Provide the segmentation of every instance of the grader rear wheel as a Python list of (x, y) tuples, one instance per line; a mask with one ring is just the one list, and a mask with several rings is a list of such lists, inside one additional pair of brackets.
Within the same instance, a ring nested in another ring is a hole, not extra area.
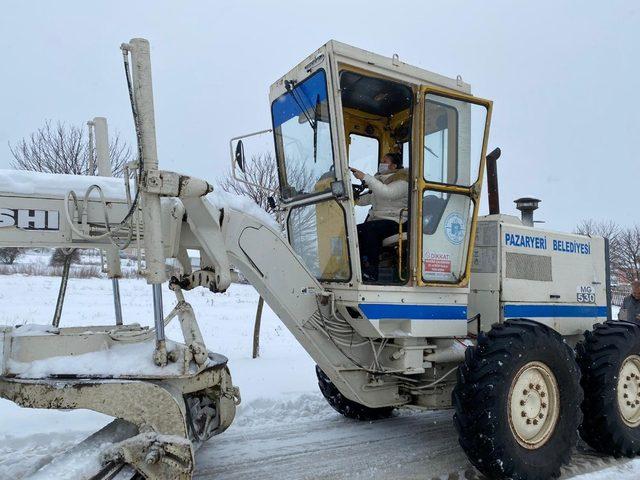
[(581, 421), (581, 413), (578, 406), (582, 400), (582, 390), (579, 383), (580, 373), (573, 352), (558, 333), (543, 325), (529, 320), (519, 319), (495, 325), (490, 332), (479, 337), (477, 346), (467, 349), (465, 361), (458, 370), (458, 382), (453, 393), (453, 402), (455, 409), (454, 422), (459, 434), (459, 440), (469, 459), (483, 474), (492, 479), (545, 480), (558, 477), (562, 466), (568, 462), (578, 439), (577, 431)]
[(584, 418), (580, 431), (582, 437), (591, 447), (600, 452), (616, 456), (632, 457), (640, 454), (640, 326), (633, 323), (612, 321), (595, 326), (593, 331), (585, 333), (585, 340), (577, 346), (578, 360), (582, 370), (582, 385), (585, 392), (585, 397), (582, 407)]

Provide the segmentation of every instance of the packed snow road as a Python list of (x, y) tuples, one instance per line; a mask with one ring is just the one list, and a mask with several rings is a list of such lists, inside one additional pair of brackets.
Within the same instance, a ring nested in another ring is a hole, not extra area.
[[(482, 478), (468, 462), (457, 442), (450, 411), (428, 412), (415, 412), (405, 411), (392, 418), (375, 422), (355, 422), (327, 412), (320, 416), (322, 398), (308, 396), (299, 402), (300, 418), (294, 419), (294, 410), (284, 415), (279, 425), (273, 425), (273, 409), (264, 408), (265, 425), (238, 426), (204, 444), (196, 458), (197, 469), (194, 478), (202, 480), (222, 479), (227, 480), (254, 478), (279, 480), (284, 478), (299, 479), (347, 479), (470, 480)], [(582, 446), (575, 452), (572, 464), (564, 470), (563, 479), (586, 480), (612, 480), (637, 479), (640, 474), (640, 461), (620, 460), (600, 456)], [(303, 416), (311, 414), (314, 418), (305, 420)], [(288, 406), (295, 410), (296, 405), (293, 401)]]
[[(195, 478), (202, 480), (248, 479), (383, 479), (471, 479), (478, 478), (459, 447), (451, 421), (451, 412), (416, 412), (401, 410), (393, 418), (373, 423), (359, 423), (343, 418), (329, 407), (318, 391), (313, 362), (270, 310), (265, 307), (261, 336), (261, 353), (258, 359), (251, 359), (253, 321), (258, 297), (252, 286), (233, 285), (225, 294), (214, 295), (201, 289), (187, 293), (187, 300), (192, 303), (208, 347), (229, 357), (229, 365), (235, 384), (240, 387), (243, 400), (234, 423), (227, 432), (210, 440), (197, 453)], [(112, 421), (110, 417), (87, 411), (28, 410), (0, 398), (0, 480), (24, 478), (65, 450)], [(50, 323), (59, 284), (57, 277), (2, 276), (3, 289), (0, 293), (0, 325)], [(110, 281), (105, 279), (70, 279), (61, 325), (109, 324), (114, 321)], [(628, 480), (640, 478), (640, 461), (604, 459), (583, 450), (576, 453), (572, 467), (565, 470), (564, 478), (576, 480)], [(143, 280), (123, 279), (121, 289), (125, 322), (152, 323), (151, 291)], [(167, 330), (168, 337), (180, 340), (180, 329), (174, 322)], [(165, 310), (173, 308), (173, 294), (165, 289)]]

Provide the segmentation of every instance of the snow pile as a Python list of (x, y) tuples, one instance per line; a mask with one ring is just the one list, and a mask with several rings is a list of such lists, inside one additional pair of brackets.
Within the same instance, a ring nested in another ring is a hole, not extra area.
[[(106, 199), (124, 201), (126, 197), (124, 180), (119, 178), (79, 175), (55, 174), (18, 170), (0, 169), (0, 193), (6, 193), (18, 195), (29, 195), (63, 197), (71, 190), (75, 191), (79, 198), (84, 196), (87, 189), (92, 185), (99, 185)], [(256, 218), (261, 222), (279, 231), (279, 227), (272, 216), (266, 212), (248, 197), (233, 194), (220, 190), (216, 190), (206, 197), (218, 208), (227, 208), (248, 214)], [(98, 193), (94, 191), (91, 198), (98, 199)], [(133, 195), (134, 189), (132, 184), (131, 189)]]
[(268, 213), (257, 205), (254, 201), (247, 197), (233, 194), (220, 190), (216, 190), (207, 196), (207, 198), (219, 209), (227, 208), (253, 216), (261, 222), (273, 228), (279, 232), (280, 228), (274, 218)]
[(82, 448), (73, 448), (62, 457), (54, 457), (51, 462), (32, 476), (29, 476), (30, 480), (43, 480), (71, 478), (75, 479), (88, 478), (96, 474), (102, 470), (102, 453), (112, 447), (113, 442), (120, 442), (137, 434), (137, 427), (122, 420), (117, 420), (93, 435), (83, 443)]
[(336, 412), (329, 407), (325, 399), (317, 394), (306, 393), (299, 395), (292, 395), (278, 399), (268, 398), (258, 398), (242, 406), (242, 411), (233, 424), (237, 428), (246, 428), (271, 426), (276, 427), (285, 424), (289, 425), (307, 422), (311, 420), (318, 421), (328, 420), (336, 417)]
[(640, 478), (640, 460), (633, 460), (622, 465), (611, 467), (601, 471), (583, 474), (573, 477), (573, 480), (622, 480), (626, 479), (630, 480)]
[[(64, 414), (61, 410), (58, 415), (67, 418), (60, 422), (48, 425), (50, 429), (58, 427), (60, 433), (56, 432), (48, 433), (40, 433), (35, 437), (28, 436), (22, 437), (12, 437), (0, 442), (0, 479), (17, 479), (36, 471), (79, 442), (85, 439), (93, 426), (77, 422), (79, 418)], [(65, 420), (75, 422), (68, 427), (79, 426), (78, 431), (64, 431), (67, 427)]]
[(55, 327), (49, 324), (42, 325), (40, 324), (27, 324), (25, 325), (18, 325), (12, 333), (12, 336), (17, 337), (35, 335), (50, 335), (57, 334), (59, 330)]
[[(155, 344), (154, 338), (143, 343), (115, 345), (106, 350), (87, 353), (79, 355), (53, 357), (28, 363), (23, 363), (12, 360), (8, 362), (9, 370), (21, 378), (41, 378), (54, 375), (105, 376), (143, 376), (148, 377), (170, 375), (180, 376), (183, 372), (183, 363), (180, 358), (175, 363), (171, 363), (164, 368), (156, 366), (152, 361)], [(41, 332), (44, 325), (29, 325), (28, 327), (37, 332)], [(173, 342), (167, 341), (167, 350), (172, 351), (177, 345)]]
[[(106, 198), (112, 200), (125, 199), (125, 186), (123, 178), (115, 178), (94, 176), (59, 174), (46, 173), (18, 170), (0, 169), (0, 192), (21, 195), (54, 196), (65, 196), (70, 190), (74, 190), (79, 197), (83, 196), (87, 189), (92, 185), (96, 184), (100, 186)], [(97, 198), (98, 194), (94, 192), (91, 198)]]

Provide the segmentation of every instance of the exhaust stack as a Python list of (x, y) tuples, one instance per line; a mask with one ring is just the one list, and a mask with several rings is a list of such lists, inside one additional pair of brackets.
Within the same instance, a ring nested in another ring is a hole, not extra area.
[(533, 227), (534, 225), (533, 213), (538, 207), (541, 200), (531, 197), (522, 197), (514, 201), (517, 209), (521, 211), (521, 218), (523, 225)]
[(500, 148), (496, 148), (486, 156), (487, 186), (488, 189), (489, 215), (500, 214), (498, 177), (497, 170), (497, 161), (501, 155), (501, 151)]

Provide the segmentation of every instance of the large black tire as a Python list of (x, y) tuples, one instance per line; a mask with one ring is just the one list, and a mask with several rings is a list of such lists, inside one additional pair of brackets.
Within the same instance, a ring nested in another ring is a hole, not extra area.
[[(583, 397), (580, 381), (580, 371), (573, 351), (554, 330), (531, 320), (517, 319), (494, 325), (490, 332), (479, 336), (477, 346), (468, 348), (464, 362), (458, 370), (458, 381), (453, 393), (453, 402), (455, 409), (454, 422), (459, 435), (459, 442), (471, 462), (478, 470), (491, 479), (544, 480), (559, 477), (561, 467), (569, 462), (578, 438), (578, 430), (582, 417), (579, 407)], [(528, 428), (540, 431), (527, 437)]]
[(367, 421), (378, 420), (390, 417), (394, 409), (393, 407), (371, 408), (348, 399), (342, 395), (326, 374), (316, 365), (316, 372), (318, 380), (318, 384), (321, 392), (331, 407), (339, 413), (348, 418), (363, 421)]
[[(586, 395), (582, 406), (584, 418), (580, 431), (582, 438), (597, 451), (611, 455), (632, 457), (640, 454), (640, 379), (637, 373), (640, 366), (640, 326), (634, 323), (611, 321), (594, 326), (594, 331), (585, 333), (585, 340), (578, 345), (577, 350), (579, 364), (582, 370), (582, 386)], [(623, 410), (630, 418), (625, 420)]]

